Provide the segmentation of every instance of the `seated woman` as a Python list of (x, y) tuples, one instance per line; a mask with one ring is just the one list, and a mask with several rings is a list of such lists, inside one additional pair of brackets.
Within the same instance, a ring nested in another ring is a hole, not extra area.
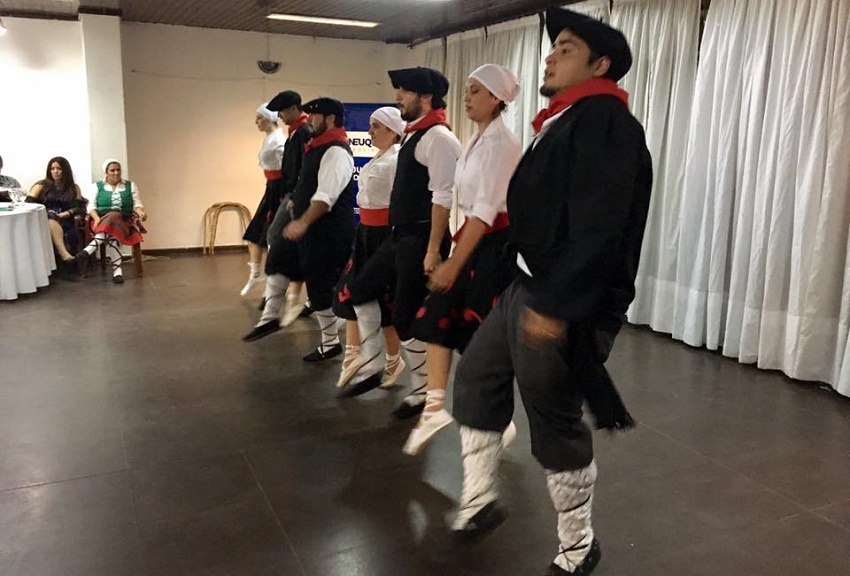
[(121, 244), (131, 246), (141, 243), (144, 230), (141, 223), (148, 218), (140, 199), (138, 189), (134, 183), (122, 179), (122, 170), (120, 162), (112, 158), (103, 163), (105, 179), (93, 184), (89, 191), (91, 226), (94, 236), (91, 242), (77, 254), (77, 258), (84, 262), (88, 260), (102, 244), (107, 246), (113, 273), (113, 283), (123, 284)]
[(75, 183), (72, 169), (67, 159), (63, 157), (53, 157), (48, 163), (44, 179), (34, 184), (30, 190), (26, 201), (43, 204), (47, 210), (52, 241), (56, 252), (64, 263), (71, 263), (75, 261), (73, 253), (80, 249), (82, 242), (79, 232), (75, 227), (75, 217), (84, 215), (86, 202), (81, 193), (80, 187)]

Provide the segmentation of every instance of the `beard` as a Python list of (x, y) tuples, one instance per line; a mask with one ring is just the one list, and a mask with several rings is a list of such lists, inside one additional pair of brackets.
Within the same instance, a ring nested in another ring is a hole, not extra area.
[(327, 127), (326, 123), (322, 123), (320, 126), (316, 127), (312, 125), (311, 126), (311, 132), (314, 137), (319, 136), (327, 131)]
[(402, 119), (408, 122), (411, 122), (418, 119), (422, 113), (422, 109), (421, 104), (418, 99), (407, 107), (401, 110), (401, 115)]
[(559, 90), (553, 87), (544, 84), (540, 86), (539, 92), (541, 96), (548, 98), (555, 96), (559, 91)]

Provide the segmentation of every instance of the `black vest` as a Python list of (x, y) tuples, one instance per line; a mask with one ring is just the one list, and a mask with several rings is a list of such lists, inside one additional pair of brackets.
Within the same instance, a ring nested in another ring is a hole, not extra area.
[(428, 187), (430, 179), (427, 167), (418, 162), (415, 158), (416, 146), (427, 131), (440, 124), (436, 124), (423, 130), (417, 130), (405, 141), (400, 150), (398, 155), (396, 172), (390, 200), (390, 226), (401, 226), (417, 223), (431, 222), (432, 200), (432, 195)]
[[(293, 209), (294, 217), (298, 218), (308, 210), (312, 198), (318, 187), (318, 175), (321, 161), (325, 153), (333, 146), (339, 146), (346, 150), (348, 154), (352, 154), (349, 145), (339, 141), (335, 141), (327, 144), (310, 149), (304, 156), (298, 181), (293, 194)], [(323, 215), (313, 226), (338, 223), (347, 224), (354, 222), (353, 206), (355, 197), (353, 174), (347, 185), (330, 211)]]

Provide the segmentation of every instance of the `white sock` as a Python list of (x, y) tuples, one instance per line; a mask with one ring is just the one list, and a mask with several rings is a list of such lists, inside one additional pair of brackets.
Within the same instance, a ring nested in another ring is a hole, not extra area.
[(458, 508), (458, 512), (452, 524), (453, 530), (460, 530), (464, 529), (469, 520), (484, 507), (498, 498), (497, 472), (501, 450), (501, 433), (476, 429), (461, 425), (460, 431), (464, 472), (462, 493)]
[(110, 262), (113, 273), (113, 276), (122, 276), (122, 270), (121, 265), (123, 256), (122, 255), (119, 240), (112, 238), (107, 238), (105, 241), (107, 248), (107, 255), (111, 254), (110, 258)]
[(579, 470), (560, 472), (547, 471), (547, 484), (553, 504), (558, 514), (559, 553), (553, 562), (567, 572), (573, 572), (584, 559), (589, 551), (594, 535), (591, 523), (592, 501), (597, 472), (595, 460), (587, 467)]
[(412, 338), (407, 340), (402, 341), (402, 348), (407, 365), (410, 371), (411, 379), (413, 390), (403, 401), (410, 405), (414, 406), (425, 401), (427, 384), (426, 351), (426, 343)]
[(380, 307), (377, 301), (372, 301), (362, 304), (353, 306), (357, 317), (358, 328), (360, 336), (360, 353), (367, 362), (350, 381), (355, 384), (360, 382), (383, 370), (383, 362), (382, 357), (384, 350), (384, 343), (381, 331), (381, 314)]
[(332, 347), (340, 344), (339, 335), (337, 328), (337, 318), (330, 307), (323, 310), (317, 310), (315, 314), (321, 333), (321, 343), (319, 347), (320, 352), (325, 353)]
[(443, 408), (443, 406), (446, 394), (446, 390), (440, 389), (430, 389), (426, 391), (425, 400), (425, 408), (422, 415), (426, 417), (430, 414), (436, 413)]
[(274, 274), (268, 276), (264, 293), (265, 303), (262, 315), (257, 325), (261, 325), (274, 320), (279, 320), (281, 310), (283, 306), (288, 285), (290, 281), (284, 274)]
[(83, 250), (90, 256), (94, 254), (98, 248), (103, 242), (107, 241), (108, 236), (103, 232), (101, 232), (96, 234), (90, 242)]
[(261, 276), (260, 269), (260, 263), (254, 262), (249, 262), (248, 264), (250, 268), (250, 278), (257, 278)]

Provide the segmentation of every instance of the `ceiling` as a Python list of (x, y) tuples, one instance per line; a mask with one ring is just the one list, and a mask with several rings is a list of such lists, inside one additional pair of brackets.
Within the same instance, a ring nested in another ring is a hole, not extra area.
[[(356, 39), (408, 44), (533, 13), (549, 5), (565, 5), (577, 0), (404, 0), (0, 0), (0, 15), (63, 18), (75, 18), (79, 12), (121, 15), (125, 21), (286, 34)], [(265, 18), (269, 12), (276, 12), (382, 22), (379, 26), (371, 29), (275, 21)]]

